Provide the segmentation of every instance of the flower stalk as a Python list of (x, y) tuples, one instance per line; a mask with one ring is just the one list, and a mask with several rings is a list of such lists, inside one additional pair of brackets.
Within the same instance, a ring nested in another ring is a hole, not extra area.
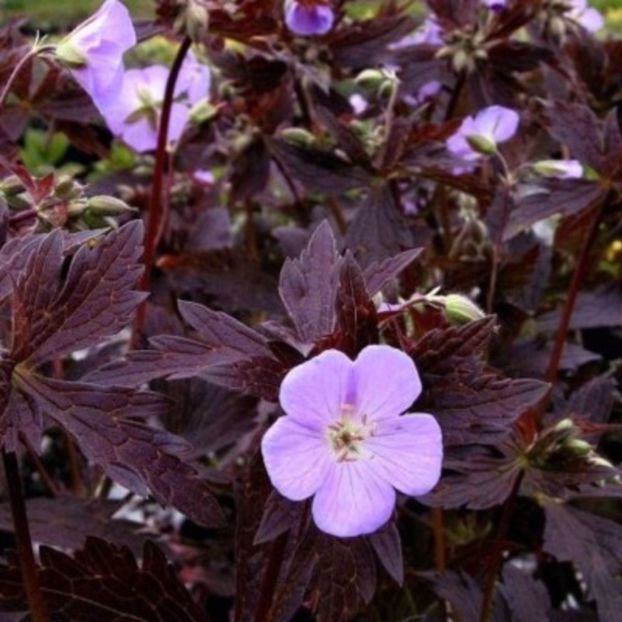
[[(151, 273), (154, 265), (157, 246), (160, 240), (163, 220), (164, 204), (163, 190), (167, 158), (167, 139), (176, 84), (185, 58), (192, 44), (191, 38), (186, 36), (180, 45), (169, 75), (166, 86), (158, 130), (158, 136), (155, 165), (151, 193), (145, 239), (144, 263), (145, 269), (141, 281), (141, 289), (149, 292), (151, 280)], [(137, 310), (133, 331), (132, 345), (136, 346), (143, 329), (146, 309), (145, 302)]]
[(16, 543), (23, 583), (33, 622), (49, 622), (40, 586), (37, 567), (35, 562), (25, 503), (16, 453), (9, 453), (3, 450), (2, 455), (14, 527)]

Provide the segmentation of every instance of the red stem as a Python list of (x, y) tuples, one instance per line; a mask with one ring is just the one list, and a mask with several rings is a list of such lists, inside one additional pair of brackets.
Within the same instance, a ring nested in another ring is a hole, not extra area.
[(15, 453), (2, 450), (2, 455), (10, 501), (21, 574), (30, 610), (32, 622), (49, 622), (40, 586), (38, 571), (35, 561), (29, 528), (26, 507), (22, 489), (21, 480), (17, 458)]
[[(163, 193), (167, 154), (167, 143), (171, 112), (172, 108), (177, 80), (183, 63), (192, 43), (191, 39), (186, 36), (183, 40), (179, 48), (167, 80), (159, 123), (155, 164), (145, 239), (144, 263), (145, 269), (141, 281), (141, 289), (149, 292), (151, 281), (151, 274), (155, 261), (156, 251), (161, 234), (161, 228), (164, 200)], [(133, 328), (132, 346), (136, 346), (144, 327), (146, 303), (142, 303), (137, 312)]]
[(280, 536), (272, 543), (268, 563), (262, 579), (260, 590), (260, 595), (255, 614), (254, 622), (268, 622), (269, 618), (269, 614), (273, 603), (274, 595), (277, 582), (284, 556), (288, 538), (288, 534), (286, 533)]
[(603, 201), (595, 210), (589, 225), (588, 231), (584, 238), (580, 254), (566, 299), (548, 366), (546, 374), (547, 382), (553, 383), (556, 379), (570, 326), (571, 320), (579, 290), (588, 270), (591, 248), (597, 236), (598, 230), (605, 201)]
[(494, 597), (497, 577), (503, 560), (504, 543), (507, 537), (513, 512), (524, 473), (525, 472), (521, 472), (517, 477), (515, 481), (510, 495), (503, 505), (502, 514), (494, 544), (491, 566), (485, 580), (484, 590), (481, 610), (479, 618), (480, 622), (489, 622), (491, 618), (493, 601)]

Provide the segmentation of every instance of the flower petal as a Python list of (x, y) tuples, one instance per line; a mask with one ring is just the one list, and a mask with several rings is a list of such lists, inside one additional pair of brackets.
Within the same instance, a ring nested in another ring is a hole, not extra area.
[(475, 124), (478, 129), (478, 134), (496, 144), (504, 142), (513, 137), (517, 130), (520, 120), (518, 113), (512, 109), (501, 106), (490, 106), (480, 111), (475, 118)]
[(318, 528), (329, 534), (340, 537), (353, 537), (374, 532), (384, 525), (390, 518), (395, 505), (395, 492), (392, 486), (376, 474), (369, 461), (357, 460), (359, 461), (334, 463), (328, 471), (325, 482), (320, 486), (313, 500), (312, 511), (314, 520)]
[(317, 431), (305, 427), (288, 416), (282, 416), (270, 427), (263, 437), (261, 445), (262, 454), (269, 477), (273, 485), (283, 496), (296, 502), (312, 496), (325, 480), (329, 467), (335, 463), (330, 454), (327, 440)]
[(349, 380), (353, 364), (351, 360), (342, 352), (335, 350), (328, 350), (302, 364), (295, 367), (286, 375), (281, 385), (279, 397), (282, 408), (291, 417), (303, 424), (309, 426), (325, 426), (333, 421), (340, 415), (342, 405), (346, 402)]
[(427, 414), (411, 414), (379, 422), (375, 429), (374, 435), (365, 442), (365, 446), (374, 456), (368, 462), (375, 472), (401, 492), (413, 496), (426, 494), (434, 487), (440, 478), (443, 455), (442, 435), (441, 430), (435, 418)]
[(334, 13), (330, 6), (321, 5), (308, 7), (298, 3), (297, 0), (293, 0), (287, 4), (285, 11), (285, 21), (289, 30), (295, 34), (302, 36), (324, 35), (332, 28), (334, 21)]
[(403, 352), (393, 347), (381, 345), (373, 345), (363, 349), (354, 363), (355, 406), (357, 411), (361, 415), (366, 415), (369, 420), (376, 420), (397, 416), (409, 408), (421, 392), (421, 382), (415, 365), (411, 358)]

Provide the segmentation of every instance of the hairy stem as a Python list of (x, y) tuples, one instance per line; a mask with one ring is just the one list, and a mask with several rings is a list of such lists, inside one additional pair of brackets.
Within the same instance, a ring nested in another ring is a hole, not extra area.
[[(185, 37), (179, 48), (167, 80), (159, 122), (156, 155), (145, 240), (144, 262), (145, 268), (141, 282), (141, 289), (149, 292), (151, 280), (151, 273), (154, 265), (157, 247), (161, 234), (161, 225), (164, 201), (163, 193), (167, 154), (167, 143), (170, 120), (177, 80), (183, 63), (192, 43), (190, 37)], [(136, 346), (143, 329), (145, 317), (145, 303), (143, 302), (137, 311), (133, 329), (132, 345)]]
[(0, 109), (2, 108), (9, 93), (16, 79), (25, 65), (31, 60), (39, 54), (45, 51), (49, 51), (53, 49), (53, 46), (41, 46), (38, 41), (35, 41), (32, 48), (25, 54), (15, 66), (2, 90), (0, 94)]
[(590, 262), (591, 248), (596, 238), (605, 202), (602, 202), (595, 210), (589, 223), (587, 232), (584, 238), (579, 256), (567, 295), (546, 374), (546, 380), (551, 383), (555, 381), (557, 376), (570, 326), (571, 319), (575, 306), (579, 290), (589, 268)]
[(23, 494), (18, 462), (15, 453), (2, 450), (2, 455), (11, 507), (16, 543), (23, 582), (33, 622), (47, 622), (48, 619), (40, 587), (38, 573), (34, 557), (26, 510), (26, 506)]

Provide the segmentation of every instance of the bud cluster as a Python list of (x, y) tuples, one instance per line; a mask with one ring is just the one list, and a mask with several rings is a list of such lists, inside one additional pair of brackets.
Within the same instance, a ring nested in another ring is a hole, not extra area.
[(126, 202), (114, 197), (105, 195), (85, 196), (84, 186), (68, 175), (60, 175), (51, 179), (49, 186), (40, 180), (32, 180), (35, 184), (39, 183), (39, 192), (31, 191), (16, 174), (0, 180), (0, 195), (11, 212), (11, 219), (14, 223), (36, 221), (44, 229), (61, 226), (76, 229), (94, 228), (117, 224), (109, 219), (134, 211)]

